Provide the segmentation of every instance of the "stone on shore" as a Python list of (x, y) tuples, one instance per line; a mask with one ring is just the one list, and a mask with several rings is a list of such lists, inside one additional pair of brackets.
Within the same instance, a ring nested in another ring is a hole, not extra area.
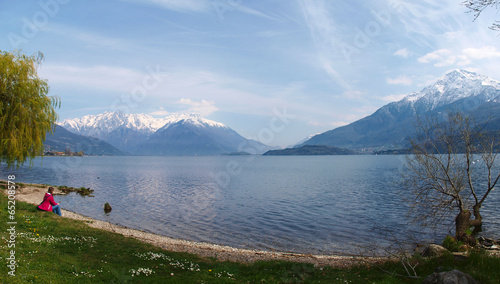
[(423, 251), (422, 256), (425, 257), (438, 257), (448, 253), (450, 252), (445, 248), (442, 246), (434, 244), (431, 244)]
[(482, 248), (488, 250), (500, 250), (500, 240), (496, 240), (491, 238), (479, 237), (478, 240), (479, 243)]
[(453, 270), (451, 271), (442, 272), (438, 273), (434, 273), (429, 276), (425, 278), (422, 284), (478, 284), (481, 283), (475, 280), (469, 275), (462, 272), (458, 270)]

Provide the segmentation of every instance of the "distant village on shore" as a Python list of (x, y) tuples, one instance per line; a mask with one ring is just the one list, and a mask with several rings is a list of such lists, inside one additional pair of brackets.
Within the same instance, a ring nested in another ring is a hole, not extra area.
[(46, 149), (43, 154), (45, 156), (78, 156), (82, 157), (85, 155), (84, 152), (84, 151), (75, 152), (71, 151), (71, 149), (70, 147), (66, 147), (65, 151), (61, 151), (55, 150)]

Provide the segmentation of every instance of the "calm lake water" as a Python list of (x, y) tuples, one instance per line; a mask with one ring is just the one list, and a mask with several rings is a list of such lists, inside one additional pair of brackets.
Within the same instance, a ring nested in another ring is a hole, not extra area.
[[(37, 159), (32, 168), (22, 167), (18, 170), (1, 168), (4, 181), (8, 174), (16, 174), (16, 181), (78, 187), (89, 187), (95, 190), (94, 197), (82, 197), (73, 193), (66, 196), (54, 196), (62, 208), (98, 219), (175, 238), (226, 245), (242, 248), (329, 254), (354, 254), (374, 243), (381, 245), (392, 242), (392, 235), (409, 243), (428, 240), (440, 240), (454, 228), (451, 224), (445, 225), (436, 233), (412, 226), (405, 217), (407, 209), (402, 199), (403, 193), (398, 183), (404, 156), (237, 156), (185, 157), (44, 157), (42, 163)], [(497, 210), (500, 204), (500, 192), (493, 191), (482, 210), (486, 222), (484, 226), (486, 235), (500, 237), (500, 217)], [(103, 213), (103, 206), (107, 201), (114, 208), (110, 214)], [(380, 233), (388, 230), (392, 233), (381, 237)]]

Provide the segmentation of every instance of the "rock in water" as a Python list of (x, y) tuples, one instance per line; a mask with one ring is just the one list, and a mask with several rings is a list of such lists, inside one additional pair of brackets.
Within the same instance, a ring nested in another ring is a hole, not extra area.
[(438, 273), (434, 273), (429, 276), (425, 278), (422, 284), (479, 284), (479, 282), (475, 280), (469, 275), (462, 272), (458, 270), (453, 270), (451, 271), (442, 272)]
[(105, 213), (109, 213), (112, 209), (112, 208), (109, 203), (105, 203), (104, 207), (104, 211)]

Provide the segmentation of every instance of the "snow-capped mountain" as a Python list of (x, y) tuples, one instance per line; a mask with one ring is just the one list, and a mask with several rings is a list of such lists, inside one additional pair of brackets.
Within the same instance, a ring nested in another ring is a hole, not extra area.
[(137, 149), (136, 153), (142, 155), (216, 155), (241, 151), (241, 145), (248, 145), (262, 153), (269, 148), (264, 145), (254, 141), (246, 139), (230, 128), (220, 123), (206, 120), (196, 116), (190, 116), (179, 120), (170, 122), (158, 130), (144, 143)]
[(419, 91), (408, 95), (402, 100), (385, 105), (371, 115), (347, 125), (314, 136), (303, 144), (310, 145), (324, 145), (357, 149), (378, 149), (407, 147), (407, 138), (413, 134), (414, 122), (417, 116), (423, 116), (450, 111), (461, 111), (479, 117), (494, 116), (498, 117), (498, 113), (493, 111), (500, 102), (500, 82), (479, 74), (463, 70), (455, 70), (448, 73), (432, 84)]
[(155, 118), (146, 114), (125, 114), (121, 112), (105, 112), (98, 115), (88, 115), (81, 118), (67, 119), (58, 124), (73, 132), (91, 136), (95, 135), (99, 136), (105, 133), (113, 132), (117, 129), (122, 127), (145, 133), (153, 133), (165, 126), (183, 120), (189, 121), (190, 123), (198, 125), (203, 125), (215, 127), (228, 127), (223, 124), (203, 118), (196, 114), (175, 114), (162, 118)]
[(105, 112), (98, 115), (88, 115), (81, 118), (69, 119), (65, 120), (58, 124), (74, 133), (97, 137), (106, 133), (112, 132), (119, 128), (123, 127), (144, 133), (153, 133), (158, 129), (165, 125), (168, 121), (167, 119), (160, 119), (144, 114), (125, 114), (121, 112)]
[(148, 155), (214, 155), (240, 151), (240, 145), (247, 143), (260, 153), (266, 152), (270, 148), (258, 142), (246, 139), (224, 124), (203, 118), (196, 114), (176, 114), (162, 118), (157, 118), (144, 114), (126, 114), (118, 112), (107, 112), (97, 115), (90, 115), (75, 119), (66, 119), (59, 124), (74, 133), (93, 137), (101, 139), (122, 150), (133, 154)]
[(124, 151), (131, 152), (139, 145), (145, 142), (148, 137), (168, 122), (166, 119), (159, 119), (143, 114), (125, 114), (121, 112), (106, 112), (98, 115), (88, 115), (81, 118), (69, 119), (62, 121), (59, 125), (76, 134), (97, 138), (107, 142), (116, 147)]
[(429, 111), (465, 98), (469, 99), (475, 97), (484, 102), (498, 99), (500, 87), (500, 82), (479, 74), (463, 70), (455, 70), (448, 73), (434, 83), (418, 92), (413, 93), (407, 96), (398, 103), (400, 105), (409, 105), (417, 111)]

